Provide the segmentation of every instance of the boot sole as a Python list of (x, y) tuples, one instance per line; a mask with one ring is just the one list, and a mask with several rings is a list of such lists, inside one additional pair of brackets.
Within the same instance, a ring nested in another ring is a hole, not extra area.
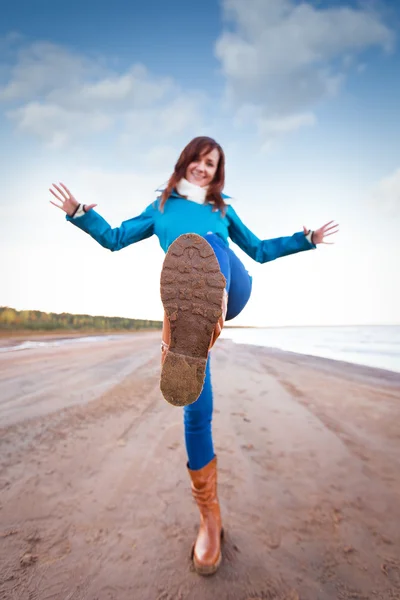
[(197, 400), (201, 393), (204, 383), (206, 366), (211, 338), (222, 312), (222, 304), (226, 281), (220, 270), (219, 264), (213, 249), (205, 239), (196, 234), (186, 234), (181, 236), (171, 244), (165, 258), (161, 274), (161, 299), (170, 325), (171, 335), (170, 342), (161, 371), (160, 389), (165, 399), (171, 404), (177, 406), (189, 405)]

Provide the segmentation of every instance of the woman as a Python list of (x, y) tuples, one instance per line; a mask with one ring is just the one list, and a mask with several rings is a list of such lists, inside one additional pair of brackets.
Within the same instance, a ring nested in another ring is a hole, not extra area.
[(138, 216), (122, 223), (120, 227), (114, 229), (94, 210), (95, 204), (81, 206), (63, 183), (49, 190), (57, 200), (50, 202), (67, 213), (66, 219), (90, 235), (104, 247), (115, 251), (156, 234), (166, 255), (161, 274), (161, 298), (165, 309), (162, 342), (162, 366), (160, 386), (165, 399), (172, 404), (184, 407), (185, 440), (193, 495), (200, 511), (200, 528), (193, 550), (193, 561), (197, 572), (204, 575), (214, 573), (220, 564), (222, 529), (220, 511), (217, 495), (217, 460), (214, 452), (211, 427), (213, 408), (213, 399), (210, 372), (209, 351), (220, 333), (225, 320), (234, 319), (243, 309), (250, 297), (252, 281), (244, 266), (228, 246), (228, 237), (253, 259), (262, 263), (284, 256), (314, 248), (339, 229), (332, 221), (314, 231), (305, 228), (292, 236), (265, 240), (258, 239), (241, 221), (223, 193), (225, 174), (225, 157), (221, 146), (209, 137), (196, 137), (186, 146), (176, 163), (174, 171), (161, 195)]

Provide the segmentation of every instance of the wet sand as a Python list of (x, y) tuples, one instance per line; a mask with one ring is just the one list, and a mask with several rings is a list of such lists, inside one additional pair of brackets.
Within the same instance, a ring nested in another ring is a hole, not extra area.
[(300, 600), (400, 599), (400, 374), (219, 340), (212, 354), (215, 395), (214, 437), (219, 464), (219, 495), (226, 534), (220, 571), (209, 579), (197, 576), (190, 563), (190, 550), (198, 525), (198, 512), (191, 498), (183, 440), (182, 409), (169, 406), (159, 393), (159, 333), (138, 333), (103, 342), (37, 348), (0, 354), (0, 598), (20, 600)]

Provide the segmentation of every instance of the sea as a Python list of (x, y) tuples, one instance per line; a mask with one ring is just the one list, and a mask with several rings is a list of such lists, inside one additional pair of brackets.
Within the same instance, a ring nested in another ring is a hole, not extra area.
[(400, 373), (400, 325), (358, 325), (352, 326), (300, 327), (252, 328), (226, 327), (220, 336), (233, 340), (235, 343), (256, 345), (336, 360), (388, 370)]
[[(308, 355), (326, 358), (383, 369), (400, 373), (400, 325), (358, 325), (356, 326), (297, 327), (272, 327), (264, 328), (226, 327), (221, 334), (222, 338), (230, 339), (236, 343), (268, 347)], [(25, 339), (10, 345), (0, 347), (0, 353), (9, 352), (28, 352), (32, 349), (53, 346), (80, 344), (95, 344), (106, 339), (121, 339), (121, 335), (97, 335), (69, 338), (34, 340)]]

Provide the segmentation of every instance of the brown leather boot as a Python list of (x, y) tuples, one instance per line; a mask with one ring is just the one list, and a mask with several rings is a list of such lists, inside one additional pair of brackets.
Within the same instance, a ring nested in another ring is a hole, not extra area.
[(197, 470), (192, 470), (188, 469), (191, 479), (192, 493), (200, 512), (200, 527), (193, 551), (193, 562), (196, 570), (199, 574), (208, 575), (215, 573), (219, 566), (221, 561), (221, 541), (223, 534), (221, 521), (220, 508), (217, 495), (217, 459), (215, 456), (213, 460), (201, 469)]
[(176, 239), (169, 248), (165, 258), (161, 274), (161, 298), (165, 309), (162, 342), (162, 366), (160, 388), (165, 399), (170, 403), (177, 406), (184, 406), (195, 402), (200, 395), (203, 387), (208, 353), (221, 332), (225, 319), (227, 307), (227, 293), (225, 289), (226, 281), (220, 270), (219, 263), (211, 246), (204, 238), (196, 234), (185, 234)]

